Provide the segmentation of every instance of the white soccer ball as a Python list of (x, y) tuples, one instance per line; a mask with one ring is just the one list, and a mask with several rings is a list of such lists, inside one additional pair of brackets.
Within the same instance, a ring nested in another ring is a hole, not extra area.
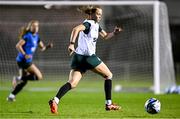
[(155, 114), (159, 113), (161, 108), (161, 104), (159, 100), (155, 98), (152, 98), (148, 99), (145, 103), (145, 108), (146, 112), (150, 113), (151, 114)]
[(120, 92), (122, 90), (122, 86), (118, 84), (116, 86), (115, 84), (114, 91), (116, 92)]

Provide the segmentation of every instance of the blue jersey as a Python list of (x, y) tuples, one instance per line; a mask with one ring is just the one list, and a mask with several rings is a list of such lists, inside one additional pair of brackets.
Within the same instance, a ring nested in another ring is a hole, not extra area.
[(22, 39), (25, 40), (25, 44), (22, 46), (23, 49), (27, 55), (31, 55), (32, 57), (28, 59), (26, 59), (24, 55), (20, 52), (19, 52), (17, 57), (16, 60), (18, 62), (25, 62), (27, 63), (32, 62), (34, 53), (36, 51), (36, 47), (37, 48), (40, 41), (39, 35), (37, 34), (33, 35), (32, 32), (28, 32), (24, 35), (23, 35)]

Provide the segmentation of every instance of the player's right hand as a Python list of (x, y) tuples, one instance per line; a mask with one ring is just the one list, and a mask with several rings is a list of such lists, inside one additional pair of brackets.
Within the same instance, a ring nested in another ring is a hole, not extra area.
[(115, 33), (113, 34), (117, 34), (121, 32), (122, 31), (124, 30), (120, 27), (116, 27), (118, 26), (115, 27), (113, 32)]
[(52, 48), (53, 47), (53, 43), (47, 43), (49, 44), (45, 47), (49, 48)]
[(70, 57), (75, 51), (74, 45), (72, 44), (70, 44), (68, 48), (69, 53)]

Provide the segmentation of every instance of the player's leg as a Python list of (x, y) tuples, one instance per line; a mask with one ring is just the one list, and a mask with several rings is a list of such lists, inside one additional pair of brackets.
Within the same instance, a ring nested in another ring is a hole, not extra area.
[(71, 63), (71, 69), (72, 69), (69, 74), (69, 78), (68, 82), (61, 87), (60, 88), (58, 92), (55, 97), (51, 100), (50, 99), (49, 103), (51, 110), (52, 113), (58, 113), (57, 108), (58, 108), (57, 104), (58, 106), (59, 101), (67, 92), (73, 88), (75, 88), (85, 72), (86, 72), (86, 66), (85, 68), (83, 63), (85, 58), (83, 57), (85, 56), (79, 55), (75, 53), (72, 58)]
[(60, 97), (63, 97), (67, 92), (73, 88), (75, 88), (79, 82), (82, 77), (82, 75), (80, 71), (76, 71), (72, 69), (69, 74), (69, 78), (68, 82), (61, 87), (56, 95), (56, 98), (59, 100), (56, 100), (57, 105), (58, 104), (60, 99), (62, 98)]
[(34, 64), (30, 63), (20, 63), (22, 62), (18, 63), (18, 64), (20, 68), (19, 73), (19, 77), (15, 77), (12, 82), (14, 86), (14, 88), (17, 83), (17, 80), (18, 82), (20, 77), (20, 80), (24, 80), (22, 81), (29, 80), (33, 80), (31, 81), (37, 80), (41, 80), (42, 78), (42, 73), (40, 71)]
[(71, 70), (69, 76), (69, 81), (61, 87), (56, 95), (53, 99), (49, 101), (50, 109), (51, 107), (51, 112), (56, 114), (58, 113), (57, 109), (58, 109), (59, 100), (70, 90), (73, 88), (75, 88), (79, 82), (82, 77), (82, 73), (79, 71)]
[(112, 88), (112, 79), (113, 75), (107, 66), (102, 62), (100, 64), (93, 69), (92, 70), (92, 71), (101, 75), (105, 78), (104, 86), (105, 96), (106, 102), (105, 100), (106, 108), (105, 106), (106, 110), (119, 110), (120, 108), (121, 107), (112, 103), (111, 94), (112, 96), (111, 92)]
[(22, 77), (25, 78), (27, 80), (42, 80), (43, 78), (42, 74), (38, 68), (33, 64), (31, 66), (27, 68), (27, 71), (31, 74), (26, 76), (27, 77)]
[(23, 75), (23, 69), (21, 67), (19, 70), (19, 75), (17, 76), (13, 76), (12, 85), (13, 90), (19, 82), (20, 82)]
[(31, 81), (38, 80), (42, 79), (42, 75), (40, 71), (35, 65), (30, 63), (31, 64), (25, 64), (19, 63), (18, 65), (21, 67), (23, 67), (22, 71), (22, 75), (21, 80), (17, 83), (16, 81), (16, 85), (17, 84), (13, 90), (9, 95), (7, 99), (9, 101), (15, 101), (15, 97), (23, 88), (26, 84), (27, 84), (28, 80), (33, 80)]
[(105, 92), (106, 104), (111, 104), (112, 103), (111, 100), (111, 96), (112, 82), (112, 74), (108, 67), (102, 62), (102, 63), (97, 66), (93, 69), (92, 70), (92, 71), (101, 75), (105, 78), (104, 87)]
[[(25, 81), (31, 80), (32, 81), (37, 80), (41, 80), (42, 79), (42, 75), (39, 69), (33, 64), (32, 64), (26, 69), (20, 69), (21, 73), (20, 71), (20, 75), (23, 75), (19, 77), (21, 77), (20, 80), (21, 82), (22, 80)], [(17, 84), (17, 80), (18, 80), (20, 79), (16, 77), (14, 81), (12, 82), (15, 84)]]
[(38, 80), (42, 79), (42, 75), (38, 68), (33, 64), (31, 65), (26, 69), (24, 69), (22, 70), (22, 74), (23, 74), (20, 81), (16, 86), (12, 92), (12, 94), (17, 95), (23, 88), (27, 83), (28, 80), (33, 80), (31, 81)]
[[(28, 74), (29, 74), (25, 69), (21, 69), (23, 70), (19, 70), (21, 71), (21, 75), (22, 75), (21, 79), (17, 81), (13, 84), (15, 84), (15, 86), (12, 91), (7, 98), (7, 101), (15, 101), (15, 97), (23, 88), (27, 83), (27, 80), (23, 80), (22, 77), (24, 77)], [(17, 80), (16, 78), (15, 80)]]

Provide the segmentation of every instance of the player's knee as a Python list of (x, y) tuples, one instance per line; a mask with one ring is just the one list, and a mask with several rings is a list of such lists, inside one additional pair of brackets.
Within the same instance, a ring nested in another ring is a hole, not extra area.
[(72, 89), (76, 88), (77, 84), (72, 83), (71, 86)]
[(71, 85), (71, 89), (76, 88), (78, 83), (77, 82), (69, 81), (69, 82)]
[(43, 78), (43, 76), (41, 76), (37, 78), (39, 79), (37, 80), (42, 80)]
[(43, 76), (41, 75), (36, 76), (37, 78), (37, 80), (42, 80), (43, 78)]
[(106, 79), (112, 79), (113, 78), (113, 74), (110, 72), (106, 77)]

